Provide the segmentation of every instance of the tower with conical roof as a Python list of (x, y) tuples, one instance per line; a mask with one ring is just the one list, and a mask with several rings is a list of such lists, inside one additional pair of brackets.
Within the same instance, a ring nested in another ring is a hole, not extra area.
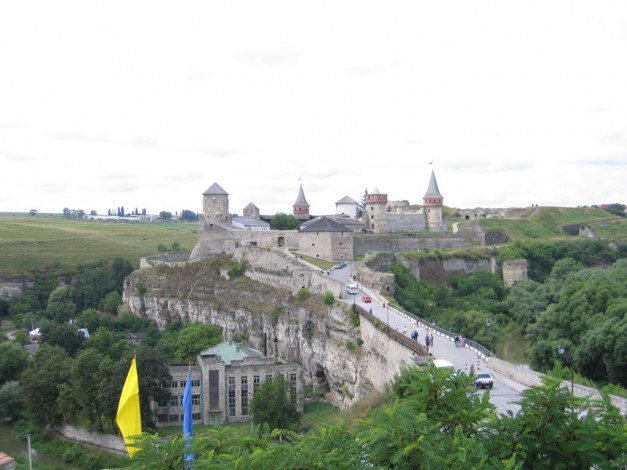
[(216, 183), (215, 183), (203, 193), (203, 213), (208, 220), (224, 223), (231, 223), (231, 215), (229, 211), (229, 202), (228, 193)]
[(302, 185), (301, 183), (296, 201), (293, 205), (293, 215), (298, 219), (309, 219), (309, 205), (305, 197)]
[(427, 228), (428, 231), (441, 231), (443, 220), (443, 198), (439, 191), (439, 190), (435, 176), (433, 169), (426, 194), (423, 197)]
[(365, 225), (367, 230), (371, 230), (375, 233), (383, 233), (387, 232), (387, 225), (386, 214), (388, 202), (388, 195), (380, 193), (377, 187), (372, 192), (365, 195), (365, 210), (362, 216), (362, 221)]

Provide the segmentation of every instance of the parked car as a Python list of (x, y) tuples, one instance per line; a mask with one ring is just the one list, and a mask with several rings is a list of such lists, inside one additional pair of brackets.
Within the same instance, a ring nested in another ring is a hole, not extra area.
[(362, 297), (362, 302), (366, 303), (370, 303), (371, 301), (371, 297), (366, 295)]
[(347, 264), (346, 262), (341, 262), (337, 264), (334, 268), (335, 269), (340, 269), (344, 268)]
[(473, 382), (475, 387), (476, 388), (485, 388), (492, 389), (494, 384), (493, 379), (489, 373), (481, 372), (477, 373), (477, 377), (475, 381)]

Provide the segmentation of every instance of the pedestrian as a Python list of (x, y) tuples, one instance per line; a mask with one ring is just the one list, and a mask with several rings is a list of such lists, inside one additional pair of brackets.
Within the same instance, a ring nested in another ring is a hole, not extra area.
[(425, 343), (428, 350), (430, 344), (429, 340), (429, 336), (427, 333), (425, 336)]
[(403, 334), (406, 335), (407, 333), (407, 331), (408, 329), (406, 325), (404, 328)]
[(433, 334), (431, 334), (430, 337), (430, 345), (433, 346)]

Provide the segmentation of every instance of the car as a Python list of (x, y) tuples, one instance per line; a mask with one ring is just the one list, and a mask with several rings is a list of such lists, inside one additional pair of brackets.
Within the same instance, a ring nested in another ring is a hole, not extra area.
[(476, 388), (485, 388), (492, 389), (494, 384), (493, 379), (489, 373), (481, 372), (476, 374), (476, 378), (477, 377), (473, 383)]
[(346, 262), (341, 262), (337, 264), (334, 268), (335, 269), (340, 269), (344, 268), (347, 264)]
[(370, 303), (372, 301), (370, 296), (365, 295), (365, 296), (362, 297), (362, 302), (366, 303)]

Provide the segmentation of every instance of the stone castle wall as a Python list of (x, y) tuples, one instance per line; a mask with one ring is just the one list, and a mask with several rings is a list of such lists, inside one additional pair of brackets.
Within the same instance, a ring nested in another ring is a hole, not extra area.
[(427, 224), (424, 213), (404, 213), (406, 214), (390, 212), (385, 212), (384, 215), (386, 222), (386, 226), (387, 232), (391, 233), (414, 232), (419, 232), (427, 230)]
[(313, 257), (333, 261), (351, 261), (353, 258), (353, 232), (300, 232), (298, 235), (299, 252)]
[(516, 260), (505, 260), (503, 263), (503, 277), (504, 283), (507, 287), (511, 287), (516, 281), (524, 280), (528, 280), (528, 268), (526, 259), (520, 259)]
[(463, 248), (466, 246), (465, 239), (462, 235), (454, 234), (413, 234), (401, 235), (387, 234), (375, 235), (366, 234), (362, 235), (355, 235), (353, 242), (353, 248), (354, 255), (363, 255), (369, 252), (419, 251), (425, 248), (434, 249), (442, 249)]
[(344, 284), (331, 278), (324, 272), (315, 271), (307, 264), (302, 263), (295, 255), (275, 252), (253, 246), (243, 246), (234, 252), (234, 259), (240, 261), (245, 260), (247, 264), (246, 275), (252, 279), (289, 291), (295, 296), (301, 288), (307, 288), (311, 293), (323, 295), (331, 291), (336, 298), (345, 298)]
[(200, 233), (199, 240), (192, 252), (190, 257), (190, 261), (198, 261), (219, 254), (233, 254), (236, 249), (248, 245), (253, 245), (263, 248), (271, 248), (279, 246), (281, 240), (284, 247), (298, 249), (298, 232), (294, 230), (288, 231), (277, 231), (225, 230), (208, 230)]

